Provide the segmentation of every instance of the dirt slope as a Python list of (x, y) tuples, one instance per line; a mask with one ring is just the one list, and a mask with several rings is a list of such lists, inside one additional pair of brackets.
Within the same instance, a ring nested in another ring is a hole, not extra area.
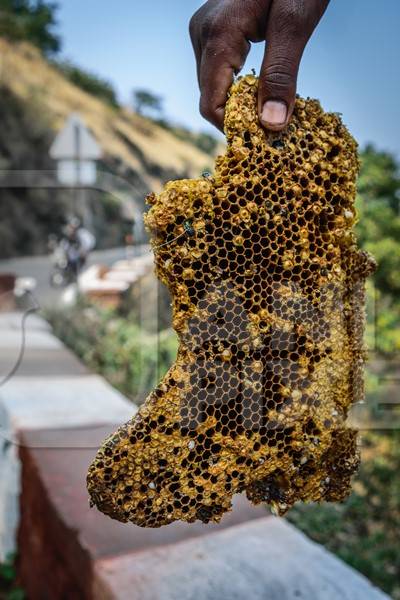
[(19, 99), (37, 107), (48, 122), (49, 127), (55, 131), (61, 128), (67, 116), (72, 112), (79, 112), (102, 146), (107, 157), (124, 169), (135, 172), (149, 188), (157, 190), (166, 177), (195, 176), (210, 163), (210, 157), (192, 145), (176, 138), (174, 135), (148, 120), (125, 109), (114, 109), (70, 83), (58, 70), (46, 61), (36, 49), (25, 43), (12, 44), (0, 38), (0, 85), (7, 88)]
[(144, 197), (151, 191), (158, 192), (166, 180), (197, 176), (213, 163), (212, 157), (145, 118), (124, 109), (113, 108), (72, 84), (58, 69), (44, 58), (37, 49), (25, 43), (10, 43), (0, 38), (0, 257), (46, 253), (48, 236), (61, 231), (67, 215), (77, 211), (73, 190), (52, 190), (50, 185), (38, 188), (30, 184), (8, 185), (10, 178), (22, 182), (20, 174), (16, 175), (16, 171), (45, 172), (54, 170), (55, 166), (48, 153), (51, 143), (71, 112), (78, 112), (93, 132), (103, 149), (104, 158), (101, 170), (117, 175), (111, 182), (111, 195), (117, 187), (120, 199), (123, 195), (123, 203), (117, 209), (107, 196), (110, 186), (104, 185), (104, 176), (96, 190), (90, 190), (91, 209), (94, 215), (94, 230), (100, 248), (118, 245), (123, 241), (123, 226), (120, 219), (130, 215), (139, 223), (144, 206)]

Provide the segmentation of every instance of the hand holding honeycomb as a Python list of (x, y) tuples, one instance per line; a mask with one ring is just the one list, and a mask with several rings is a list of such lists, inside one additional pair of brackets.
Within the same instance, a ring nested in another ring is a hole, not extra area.
[(233, 84), (226, 110), (225, 125), (228, 143), (226, 154), (217, 159), (214, 176), (168, 183), (160, 196), (150, 195), (146, 224), (151, 233), (158, 277), (168, 286), (173, 298), (173, 324), (180, 342), (176, 361), (135, 417), (104, 442), (90, 468), (87, 483), (92, 502), (109, 517), (155, 528), (176, 520), (216, 522), (229, 510), (234, 493), (245, 492), (252, 502), (267, 502), (282, 515), (297, 501), (340, 501), (349, 493), (351, 476), (358, 466), (356, 432), (344, 426), (349, 406), (363, 397), (363, 366), (364, 280), (374, 267), (373, 259), (358, 250), (352, 229), (355, 221), (354, 199), (358, 163), (356, 145), (337, 115), (323, 113), (318, 101), (298, 99), (290, 126), (281, 134), (267, 134), (260, 126), (256, 112), (257, 79), (249, 75)]

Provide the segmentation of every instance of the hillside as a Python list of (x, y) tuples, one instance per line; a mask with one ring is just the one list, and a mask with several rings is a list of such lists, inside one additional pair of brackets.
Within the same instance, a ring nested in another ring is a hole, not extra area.
[[(48, 149), (55, 135), (71, 112), (79, 112), (102, 146), (104, 153), (103, 169), (111, 171), (127, 182), (134, 198), (142, 204), (145, 194), (152, 190), (158, 191), (167, 179), (196, 176), (212, 163), (212, 158), (191, 144), (175, 137), (172, 133), (151, 121), (126, 109), (113, 108), (95, 97), (88, 94), (68, 81), (58, 69), (47, 61), (37, 49), (25, 43), (11, 43), (0, 38), (0, 121), (2, 128), (0, 143), (0, 170), (4, 170), (53, 169), (54, 165), (48, 157)], [(50, 232), (53, 224), (48, 223), (44, 230), (43, 213), (38, 220), (37, 215), (47, 203), (52, 202), (50, 221), (61, 221), (71, 199), (67, 192), (52, 193), (42, 190), (5, 189), (4, 184), (0, 194), (0, 235), (3, 241), (0, 247), (0, 256), (21, 253), (43, 251), (42, 237)], [(37, 224), (38, 232), (30, 223), (27, 234), (18, 233), (19, 239), (14, 239), (16, 234), (13, 222), (17, 223), (16, 228), (22, 227), (20, 220), (26, 209), (30, 211), (29, 199), (33, 204), (39, 202), (40, 206), (31, 217)], [(110, 221), (110, 207), (105, 210), (97, 208), (97, 222)], [(102, 246), (113, 243), (106, 231), (103, 223), (104, 237)]]

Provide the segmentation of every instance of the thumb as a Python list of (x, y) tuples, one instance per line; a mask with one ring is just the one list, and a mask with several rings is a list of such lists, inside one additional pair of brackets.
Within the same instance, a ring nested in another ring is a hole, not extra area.
[(319, 10), (316, 10), (316, 3), (312, 0), (295, 3), (288, 0), (278, 0), (272, 4), (266, 35), (267, 42), (260, 75), (259, 92), (259, 115), (261, 123), (268, 129), (274, 131), (280, 131), (286, 126), (293, 112), (295, 101), (298, 71), (302, 55), (305, 47), (322, 14), (321, 3), (319, 1)]

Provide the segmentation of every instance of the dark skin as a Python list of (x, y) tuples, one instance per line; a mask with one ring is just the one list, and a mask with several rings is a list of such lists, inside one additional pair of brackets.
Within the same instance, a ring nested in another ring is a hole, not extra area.
[(249, 52), (252, 42), (266, 42), (265, 52), (260, 74), (259, 95), (259, 118), (264, 127), (270, 130), (281, 131), (289, 122), (294, 107), (299, 66), (304, 49), (329, 4), (329, 0), (208, 0), (193, 16), (190, 23), (190, 34), (196, 57), (198, 77), (201, 92), (200, 111), (202, 115), (219, 129), (223, 131), (224, 113), (228, 91), (236, 74), (240, 71)]

